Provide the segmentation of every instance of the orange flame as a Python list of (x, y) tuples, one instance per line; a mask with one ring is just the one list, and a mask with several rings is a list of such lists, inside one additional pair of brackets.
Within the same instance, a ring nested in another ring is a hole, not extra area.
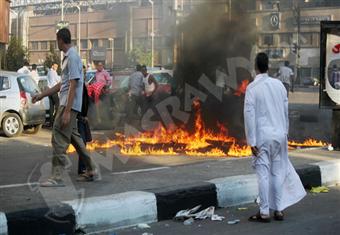
[(290, 141), (289, 140), (288, 145), (291, 147), (296, 147), (294, 148), (299, 147), (324, 147), (328, 145), (328, 143), (320, 141), (313, 139), (309, 138), (311, 139), (308, 139), (301, 143), (302, 142)]
[(244, 94), (245, 94), (247, 86), (248, 86), (249, 82), (249, 80), (243, 80), (242, 82), (235, 92), (234, 95), (239, 96), (243, 95)]
[[(189, 156), (218, 157), (243, 157), (252, 155), (250, 146), (244, 145), (240, 145), (235, 138), (228, 135), (228, 130), (223, 124), (217, 123), (218, 132), (214, 132), (208, 129), (206, 129), (202, 120), (200, 102), (199, 100), (196, 100), (192, 103), (195, 110), (195, 130), (191, 133), (185, 129), (185, 127), (167, 129), (160, 125), (152, 131), (148, 131), (131, 137), (125, 136), (120, 133), (116, 133), (115, 139), (104, 142), (94, 141), (87, 145), (87, 150), (104, 149), (115, 147), (119, 147), (121, 154), (131, 156), (145, 156), (152, 155), (157, 156), (185, 154)], [(326, 143), (312, 139), (309, 139), (301, 143), (290, 140), (288, 144), (290, 148), (303, 147), (319, 147), (328, 145)], [(75, 149), (71, 144), (67, 151), (69, 153), (75, 152)]]

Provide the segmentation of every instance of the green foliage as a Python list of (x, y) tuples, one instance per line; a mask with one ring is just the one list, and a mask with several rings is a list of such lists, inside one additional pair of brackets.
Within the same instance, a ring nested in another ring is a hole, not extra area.
[(152, 55), (151, 51), (146, 50), (145, 48), (141, 46), (138, 46), (131, 50), (128, 57), (130, 65), (140, 64), (144, 65), (151, 66), (152, 59)]
[(23, 66), (25, 60), (29, 61), (29, 54), (27, 48), (22, 45), (22, 40), (13, 36), (10, 39), (10, 40), (6, 54), (6, 69), (10, 71), (16, 71)]
[[(51, 68), (51, 67), (54, 62), (58, 64), (60, 64), (60, 57), (57, 51), (56, 52), (51, 44), (49, 51), (49, 53), (48, 53), (44, 62), (44, 67), (48, 69)], [(58, 74), (60, 74), (61, 70), (60, 65), (58, 68)]]

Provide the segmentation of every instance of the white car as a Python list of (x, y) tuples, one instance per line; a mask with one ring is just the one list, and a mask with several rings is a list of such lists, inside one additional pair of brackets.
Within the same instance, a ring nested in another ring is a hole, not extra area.
[(24, 129), (33, 129), (33, 133), (37, 133), (41, 128), (45, 121), (45, 109), (42, 101), (37, 102), (33, 105), (31, 97), (40, 91), (37, 85), (31, 77), (31, 75), (15, 73), (17, 72), (0, 71), (0, 127), (7, 137), (14, 137), (20, 135)]

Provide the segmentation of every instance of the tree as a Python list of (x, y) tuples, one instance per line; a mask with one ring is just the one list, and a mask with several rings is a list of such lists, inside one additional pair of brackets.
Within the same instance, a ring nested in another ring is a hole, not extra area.
[(140, 64), (151, 66), (152, 58), (152, 53), (141, 46), (137, 46), (132, 50), (130, 51), (129, 56), (129, 62), (131, 65)]
[(12, 71), (16, 71), (23, 66), (25, 60), (29, 61), (29, 54), (27, 48), (22, 45), (22, 40), (13, 36), (10, 39), (10, 40), (6, 54), (6, 69)]
[[(44, 67), (48, 69), (51, 68), (51, 67), (53, 63), (58, 63), (58, 65), (60, 61), (60, 57), (59, 55), (54, 49), (52, 45), (50, 45), (49, 53), (48, 53), (44, 62)], [(59, 65), (57, 73), (58, 72), (60, 75), (60, 71), (61, 69)]]

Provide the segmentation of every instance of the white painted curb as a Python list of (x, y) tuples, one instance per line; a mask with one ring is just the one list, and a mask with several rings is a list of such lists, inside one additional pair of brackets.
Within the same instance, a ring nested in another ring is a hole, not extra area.
[(258, 186), (257, 179), (255, 174), (249, 175), (241, 175), (221, 178), (217, 178), (209, 181), (207, 181), (216, 185), (217, 198), (219, 207), (224, 207), (240, 205), (241, 204), (253, 202), (258, 195)]
[(314, 163), (311, 164), (319, 166), (321, 173), (321, 184), (324, 185), (335, 185), (336, 183), (340, 183), (340, 160), (328, 160), (330, 161), (325, 161)]
[(83, 228), (90, 229), (96, 227), (111, 227), (118, 228), (135, 225), (139, 223), (150, 223), (157, 222), (157, 207), (156, 196), (152, 193), (137, 191), (128, 192), (106, 196), (87, 198), (82, 201), (78, 199), (79, 200), (68, 201), (64, 202), (72, 207), (76, 215), (77, 228)]
[(0, 213), (0, 235), (6, 235), (8, 234), (7, 219), (5, 213), (1, 212)]

